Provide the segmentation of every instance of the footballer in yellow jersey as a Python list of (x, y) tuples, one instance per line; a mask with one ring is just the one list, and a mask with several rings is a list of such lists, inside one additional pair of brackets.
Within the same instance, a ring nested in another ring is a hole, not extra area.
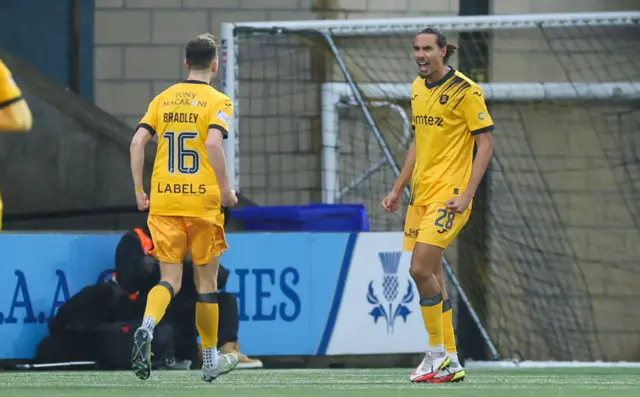
[[(147, 379), (151, 372), (151, 341), (155, 326), (161, 321), (170, 302), (181, 286), (183, 260), (188, 251), (193, 259), (198, 299), (196, 306), (196, 326), (202, 339), (203, 355), (202, 379), (209, 382), (221, 375), (234, 369), (238, 362), (237, 353), (219, 354), (217, 350), (217, 339), (219, 316), (216, 281), (220, 255), (227, 249), (223, 225), (222, 207), (233, 207), (238, 201), (229, 184), (222, 141), (227, 136), (234, 106), (227, 96), (209, 86), (218, 69), (217, 43), (212, 35), (205, 34), (195, 38), (187, 44), (185, 64), (189, 71), (188, 79), (172, 86), (155, 97), (140, 122), (131, 144), (131, 165), (138, 208), (143, 211), (149, 209), (148, 224), (154, 245), (149, 253), (160, 261), (161, 281), (150, 291), (142, 324), (135, 332), (132, 356), (132, 369), (138, 378)], [(145, 145), (157, 134), (157, 151), (152, 174), (150, 197), (144, 192), (142, 183)]]
[(416, 241), (446, 249), (467, 222), (471, 211), (471, 203), (465, 208), (449, 208), (447, 201), (465, 192), (471, 178), (475, 140), (474, 136), (492, 131), (494, 127), (493, 122), (486, 107), (482, 91), (479, 86), (458, 71), (450, 68), (447, 74), (440, 80), (431, 84), (419, 76), (414, 82), (412, 88), (412, 102), (413, 126), (415, 133), (416, 159), (411, 178), (411, 198), (405, 226), (406, 235), (404, 248), (409, 251), (413, 250)]
[[(27, 131), (31, 129), (32, 123), (32, 114), (26, 102), (22, 96), (22, 92), (13, 79), (10, 71), (4, 63), (0, 59), (0, 131)], [(2, 218), (3, 204), (0, 196), (0, 230), (2, 230)]]
[(423, 361), (410, 376), (411, 382), (460, 382), (466, 375), (458, 360), (452, 321), (452, 312), (445, 286), (442, 268), (443, 250), (448, 247), (469, 220), (473, 198), (493, 154), (492, 132), (495, 127), (486, 106), (482, 89), (466, 76), (447, 65), (448, 58), (455, 53), (456, 47), (448, 43), (443, 33), (436, 28), (425, 28), (417, 34), (414, 41), (414, 50), (419, 76), (413, 83), (411, 96), (412, 118), (415, 136), (400, 174), (392, 190), (382, 202), (383, 209), (393, 212), (399, 208), (401, 193), (411, 181), (410, 205), (406, 214), (404, 250), (412, 251), (410, 272), (420, 294), (420, 305), (429, 338), (429, 347)]
[(225, 139), (233, 108), (228, 97), (201, 80), (187, 80), (169, 88), (154, 98), (138, 127), (158, 135), (158, 146), (151, 181), (149, 220), (148, 224), (157, 244), (150, 254), (162, 262), (171, 263), (181, 263), (188, 247), (196, 265), (208, 264), (212, 257), (220, 256), (227, 247), (219, 215), (222, 207), (221, 194), (214, 168), (208, 160), (206, 144), (209, 134), (218, 134)]

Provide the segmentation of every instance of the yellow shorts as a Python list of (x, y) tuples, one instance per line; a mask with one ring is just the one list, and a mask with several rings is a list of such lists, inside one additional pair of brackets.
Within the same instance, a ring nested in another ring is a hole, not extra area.
[(463, 213), (458, 213), (448, 210), (444, 203), (434, 203), (423, 206), (409, 206), (406, 217), (404, 231), (404, 251), (413, 251), (416, 242), (423, 243), (443, 248), (447, 248), (463, 228), (468, 221), (471, 211), (471, 206)]
[(148, 223), (154, 248), (148, 253), (163, 263), (182, 263), (189, 249), (195, 265), (201, 265), (208, 264), (212, 259), (221, 255), (228, 247), (225, 236), (224, 227), (224, 216), (198, 217), (166, 216), (149, 214)]

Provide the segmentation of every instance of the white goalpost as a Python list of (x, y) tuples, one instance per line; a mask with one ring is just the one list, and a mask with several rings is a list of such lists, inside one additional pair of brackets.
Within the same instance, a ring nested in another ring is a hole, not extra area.
[[(357, 203), (366, 205), (373, 231), (402, 230), (402, 220), (381, 211), (378, 203), (397, 176), (412, 136), (410, 102), (412, 81), (416, 76), (411, 45), (415, 33), (427, 26), (439, 28), (459, 49), (451, 64), (480, 84), (496, 126), (494, 158), (487, 184), (490, 198), (484, 213), (488, 227), (486, 234), (465, 237), (486, 247), (487, 264), (480, 272), (457, 275), (447, 257), (443, 260), (457, 305), (466, 309), (482, 337), (489, 355), (497, 364), (473, 363), (477, 366), (527, 367), (546, 366), (639, 366), (640, 356), (634, 356), (628, 346), (640, 347), (640, 309), (631, 303), (638, 298), (637, 243), (640, 239), (640, 26), (640, 11), (340, 20), (275, 21), (226, 23), (222, 24), (222, 88), (236, 106), (225, 147), (231, 185), (260, 204)], [(612, 301), (627, 308), (618, 312)], [(609, 277), (604, 287), (602, 273)]]

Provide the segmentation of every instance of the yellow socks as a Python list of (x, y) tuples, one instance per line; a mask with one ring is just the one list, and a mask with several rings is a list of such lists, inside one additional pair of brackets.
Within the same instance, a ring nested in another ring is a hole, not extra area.
[(219, 311), (216, 292), (209, 294), (202, 294), (199, 296), (199, 300), (196, 304), (196, 323), (199, 335), (200, 335), (203, 349), (212, 348), (217, 347), (218, 339)]
[(443, 340), (445, 348), (448, 353), (457, 353), (457, 350), (453, 325), (453, 313), (451, 303), (449, 299), (443, 301), (442, 313), (443, 333)]
[(443, 331), (443, 315), (442, 317), (443, 305), (442, 294), (440, 293), (436, 295), (436, 296), (421, 298), (420, 302), (422, 314), (426, 329), (429, 334), (429, 338), (430, 346), (441, 350), (444, 342)]
[(219, 308), (217, 298), (217, 293), (208, 293), (199, 295), (196, 305), (196, 326), (201, 339), (203, 355), (203, 367), (214, 368), (218, 366), (218, 355), (217, 351), (219, 320)]
[(162, 319), (165, 314), (166, 310), (174, 295), (174, 291), (170, 284), (164, 281), (162, 281), (150, 290), (147, 301), (142, 327), (147, 329), (153, 333), (154, 328)]

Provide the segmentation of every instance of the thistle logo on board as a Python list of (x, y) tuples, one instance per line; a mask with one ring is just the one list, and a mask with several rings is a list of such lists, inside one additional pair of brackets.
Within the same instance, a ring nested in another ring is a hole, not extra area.
[[(373, 307), (370, 314), (377, 325), (379, 318), (384, 318), (387, 328), (387, 333), (392, 334), (398, 318), (402, 318), (405, 324), (408, 316), (412, 313), (408, 306), (414, 297), (413, 285), (408, 279), (406, 288), (400, 285), (398, 274), (398, 269), (400, 261), (403, 252), (379, 252), (379, 257), (383, 272), (382, 279), (382, 291), (381, 296), (375, 292), (373, 279), (369, 284), (367, 294), (367, 300)], [(406, 291), (400, 299), (400, 291)]]

